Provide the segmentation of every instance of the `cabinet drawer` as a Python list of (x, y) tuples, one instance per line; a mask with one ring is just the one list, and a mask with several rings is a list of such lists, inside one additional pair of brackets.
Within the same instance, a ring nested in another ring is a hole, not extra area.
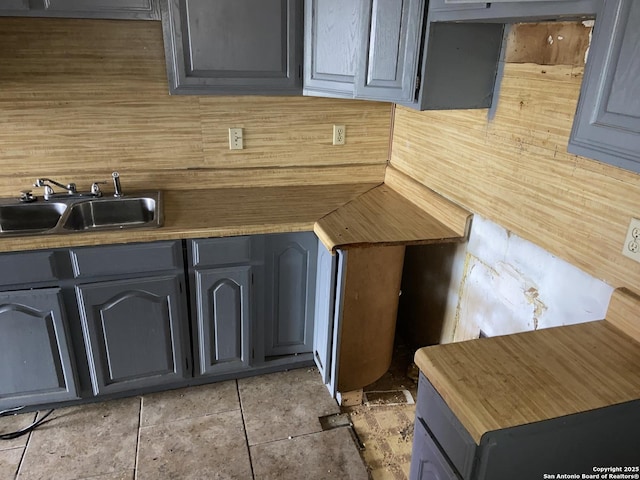
[(182, 255), (180, 242), (156, 242), (150, 243), (92, 247), (71, 249), (70, 252), (74, 276), (80, 278), (114, 275), (120, 276), (139, 273), (164, 271), (182, 268)]
[(460, 478), (451, 466), (446, 458), (434, 441), (420, 418), (416, 418), (414, 430), (414, 436), (411, 460), (410, 480), (460, 480)]
[(193, 240), (191, 242), (191, 264), (196, 267), (215, 266), (236, 263), (248, 263), (251, 259), (251, 237), (247, 236), (238, 237), (216, 238)]
[(0, 255), (0, 285), (14, 285), (41, 282), (46, 282), (60, 278), (59, 269), (56, 264), (56, 252), (52, 251), (37, 251), (39, 252), (19, 253), (9, 253)]
[(420, 373), (417, 407), (416, 414), (417, 419), (422, 418), (446, 454), (463, 478), (470, 478), (472, 471), (474, 458), (477, 446), (468, 432), (446, 404), (442, 398), (424, 375)]

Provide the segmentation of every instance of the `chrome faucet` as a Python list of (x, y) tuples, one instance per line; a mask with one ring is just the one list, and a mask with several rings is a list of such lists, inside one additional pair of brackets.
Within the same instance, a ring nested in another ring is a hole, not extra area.
[[(104, 181), (99, 181), (93, 182), (88, 192), (78, 192), (77, 188), (75, 183), (63, 184), (48, 178), (38, 178), (33, 185), (35, 187), (44, 187), (44, 193), (43, 197), (45, 201), (54, 198), (85, 197), (102, 197), (102, 192), (99, 185), (108, 183)], [(35, 201), (37, 199), (27, 191), (22, 191), (20, 199), (23, 202)], [(65, 190), (66, 190), (66, 193), (55, 193), (52, 184)]]
[(62, 184), (51, 179), (45, 178), (38, 178), (33, 185), (35, 187), (44, 187), (44, 199), (47, 200), (55, 194), (54, 190), (50, 184), (52, 184), (61, 188), (67, 190), (67, 195), (74, 195), (78, 194), (75, 183), (70, 183), (66, 185)]

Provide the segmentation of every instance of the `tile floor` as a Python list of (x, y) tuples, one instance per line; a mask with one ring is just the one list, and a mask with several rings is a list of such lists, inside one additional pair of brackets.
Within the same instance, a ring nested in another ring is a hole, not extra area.
[[(49, 480), (233, 479), (313, 480), (318, 479), (367, 480), (368, 473), (349, 430), (345, 428), (322, 431), (318, 417), (340, 411), (328, 393), (315, 369), (309, 368), (136, 397), (55, 410), (48, 422), (28, 435), (11, 441), (0, 441), (0, 479)], [(0, 418), (0, 432), (14, 431), (34, 421), (35, 413)]]

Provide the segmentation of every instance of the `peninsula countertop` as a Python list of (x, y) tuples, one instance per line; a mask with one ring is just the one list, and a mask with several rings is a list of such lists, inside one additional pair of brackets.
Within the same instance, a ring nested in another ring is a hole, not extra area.
[[(108, 231), (8, 237), (0, 238), (0, 252), (20, 251), (42, 249), (195, 238), (306, 231), (321, 231), (320, 237), (330, 251), (339, 246), (383, 244), (394, 245), (464, 240), (470, 214), (456, 206), (451, 207), (458, 215), (445, 216), (444, 221), (440, 212), (440, 205), (445, 199), (434, 197), (435, 212), (429, 213), (429, 204), (421, 205), (409, 200), (401, 192), (401, 187), (392, 187), (386, 184), (355, 183), (349, 184), (232, 188), (201, 190), (163, 190), (164, 224), (158, 228), (136, 228)], [(345, 231), (350, 233), (343, 239)]]
[(626, 290), (616, 290), (613, 297), (605, 320), (469, 341), (425, 347), (416, 352), (415, 362), (478, 444), (483, 434), (490, 431), (531, 423), (640, 399), (640, 343), (637, 338), (640, 327), (640, 297)]

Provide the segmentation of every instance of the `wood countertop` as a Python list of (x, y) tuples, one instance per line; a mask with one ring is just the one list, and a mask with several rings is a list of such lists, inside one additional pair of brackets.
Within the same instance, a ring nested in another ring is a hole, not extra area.
[[(164, 224), (161, 228), (148, 228), (0, 238), (0, 252), (179, 239), (304, 231), (314, 231), (330, 250), (340, 247), (375, 245), (399, 245), (464, 240), (470, 214), (458, 207), (449, 205), (447, 200), (429, 191), (421, 204), (410, 202), (407, 197), (414, 197), (426, 188), (399, 174), (398, 178), (405, 182), (393, 187), (369, 183), (212, 189), (208, 190), (163, 190)], [(411, 188), (403, 195), (404, 186)]]
[[(415, 362), (478, 444), (483, 434), (490, 431), (549, 419), (639, 399), (640, 395), (640, 344), (632, 335), (607, 320), (602, 320), (517, 334), (425, 347), (416, 352)], [(617, 318), (621, 312), (634, 313), (630, 323), (636, 324), (640, 319), (640, 298), (625, 290), (615, 290), (607, 317)], [(628, 309), (631, 304), (635, 306), (633, 310)]]
[(320, 219), (315, 225), (314, 231), (328, 249), (334, 251), (338, 248), (345, 248), (369, 246), (425, 244), (442, 242), (461, 241), (465, 238), (441, 222), (428, 212), (418, 206), (390, 187), (384, 184), (367, 192), (340, 208)]
[(164, 224), (161, 228), (148, 228), (95, 232), (86, 232), (56, 235), (42, 235), (0, 238), (0, 251), (22, 251), (26, 250), (166, 240), (188, 238), (234, 236), (238, 235), (306, 231), (312, 231), (316, 221), (373, 188), (376, 184), (360, 183), (356, 184), (321, 185), (285, 187), (262, 187), (201, 190), (163, 190)]

